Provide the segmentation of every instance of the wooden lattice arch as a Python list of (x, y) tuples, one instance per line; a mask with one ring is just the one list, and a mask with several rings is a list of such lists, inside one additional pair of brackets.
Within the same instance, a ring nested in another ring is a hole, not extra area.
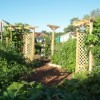
[(24, 35), (23, 38), (23, 42), (24, 44), (23, 49), (23, 53), (25, 58), (31, 61), (34, 59), (34, 54), (35, 50), (34, 43), (34, 33), (29, 33), (31, 34)]
[(73, 25), (77, 27), (77, 32), (76, 30), (77, 36), (76, 40), (77, 38), (76, 46), (76, 67), (75, 72), (80, 72), (88, 70), (91, 71), (92, 69), (93, 59), (91, 58), (93, 58), (90, 50), (89, 53), (83, 48), (84, 41), (84, 37), (85, 37), (87, 33), (83, 32), (80, 32), (79, 30), (81, 26), (89, 26), (89, 31), (91, 35), (93, 27), (93, 22), (90, 20), (80, 20), (78, 21), (73, 23)]

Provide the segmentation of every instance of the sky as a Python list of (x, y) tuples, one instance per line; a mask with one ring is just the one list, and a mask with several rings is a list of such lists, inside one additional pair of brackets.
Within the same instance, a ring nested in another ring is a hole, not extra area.
[(48, 24), (60, 26), (60, 27), (61, 28), (57, 29), (57, 33), (58, 31), (62, 32), (64, 28), (68, 26), (70, 24), (70, 20), (75, 17), (77, 17), (81, 19), (84, 15), (88, 14), (93, 10), (99, 8), (100, 8), (100, 0), (0, 0), (0, 19), (3, 20), (4, 20), (12, 24), (21, 22), (22, 23), (26, 24), (26, 23), (32, 26), (37, 26), (39, 27), (35, 30), (38, 32), (41, 32), (42, 30), (51, 31), (49, 27), (47, 27)]

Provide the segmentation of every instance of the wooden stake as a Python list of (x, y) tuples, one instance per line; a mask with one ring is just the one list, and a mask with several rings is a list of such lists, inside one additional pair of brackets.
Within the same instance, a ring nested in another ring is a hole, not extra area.
[(54, 35), (55, 31), (53, 31), (52, 34), (52, 38), (51, 49), (51, 55), (55, 54), (54, 53), (54, 43), (55, 45), (54, 40)]
[(1, 23), (1, 43), (3, 40), (3, 34), (2, 25), (2, 21)]
[(79, 72), (78, 71), (78, 66), (79, 68), (78, 63), (78, 50), (79, 40), (79, 36), (78, 27), (76, 30), (76, 35), (77, 33), (76, 38), (76, 64), (75, 73)]
[(32, 46), (33, 44), (32, 51), (33, 51), (32, 54), (32, 61), (34, 59), (35, 53), (35, 29), (34, 27), (34, 32), (32, 34)]
[[(93, 71), (92, 70), (93, 62), (93, 56), (91, 52), (91, 49), (89, 52), (89, 72)], [(92, 34), (93, 26), (93, 22), (90, 22), (90, 26), (89, 33)], [(93, 45), (90, 45), (90, 47), (93, 47)]]
[(26, 60), (27, 61), (26, 57), (27, 59), (27, 35), (25, 34), (23, 34), (23, 44), (24, 42), (23, 47), (23, 53), (24, 57)]

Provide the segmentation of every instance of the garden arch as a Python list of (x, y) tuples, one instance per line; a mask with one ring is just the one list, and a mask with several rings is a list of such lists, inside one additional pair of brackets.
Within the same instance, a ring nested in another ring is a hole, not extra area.
[[(11, 42), (12, 44), (13, 40), (13, 31), (17, 30), (16, 29), (21, 31), (21, 33), (19, 34), (23, 43), (21, 44), (23, 44), (22, 47), (19, 47), (23, 49), (19, 52), (23, 52), (23, 56), (30, 61), (32, 61), (34, 59), (35, 51), (35, 28), (38, 28), (36, 26), (32, 27), (28, 25), (27, 26), (21, 25), (14, 25), (16, 26), (12, 25), (10, 25), (6, 27), (6, 30), (9, 31), (10, 35), (8, 39), (8, 35), (6, 38), (6, 42), (7, 44)], [(22, 32), (22, 30), (34, 30), (32, 32), (28, 33)], [(18, 43), (18, 40), (17, 41)]]
[(81, 26), (89, 27), (89, 32), (91, 35), (93, 28), (93, 21), (91, 20), (79, 20), (81, 21), (74, 22), (73, 25), (77, 27), (76, 32), (77, 36), (76, 41), (77, 39), (76, 46), (76, 66), (75, 70), (76, 74), (78, 72), (86, 71), (87, 69), (90, 73), (92, 71), (93, 61), (93, 57), (91, 52), (90, 50), (88, 54), (86, 50), (85, 51), (83, 47), (84, 41), (84, 37), (88, 34), (85, 32), (81, 32), (79, 31)]
[(29, 34), (23, 35), (23, 40), (24, 44), (23, 47), (23, 51), (24, 57), (31, 61), (34, 60), (35, 52), (35, 28), (37, 28), (35, 25), (34, 27), (30, 27), (29, 29), (33, 29), (33, 32)]

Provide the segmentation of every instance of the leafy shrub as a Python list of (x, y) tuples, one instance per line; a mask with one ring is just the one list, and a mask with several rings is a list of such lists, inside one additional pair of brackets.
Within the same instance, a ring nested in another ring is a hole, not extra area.
[(76, 53), (76, 41), (75, 40), (70, 38), (67, 42), (63, 43), (57, 44), (56, 50), (55, 50), (54, 54), (51, 59), (52, 63), (54, 63), (60, 65), (68, 71), (66, 72), (73, 72), (75, 68), (75, 62), (76, 56), (75, 58), (76, 54), (75, 51)]
[(36, 100), (36, 99), (40, 100), (41, 97), (42, 99), (42, 94), (41, 96), (42, 90), (41, 92), (42, 88), (42, 85), (40, 84), (35, 84), (35, 82), (32, 82), (28, 83), (23, 81), (21, 82), (14, 82), (9, 86), (8, 87), (6, 91), (4, 93), (3, 91), (3, 96), (0, 97), (0, 100)]
[(39, 42), (35, 43), (35, 53), (37, 54), (41, 54), (41, 43), (37, 43)]
[(24, 64), (25, 63), (25, 59), (23, 57), (22, 53), (18, 53), (16, 50), (16, 49), (12, 43), (11, 44), (7, 44), (3, 43), (4, 44), (0, 43), (0, 57), (7, 60), (7, 63), (11, 63), (9, 62), (14, 61), (20, 64)]
[(67, 93), (71, 95), (71, 99), (67, 99), (70, 100), (99, 100), (100, 96), (100, 85), (99, 87), (100, 81), (100, 77), (99, 79), (100, 75), (100, 71), (98, 72), (94, 72), (90, 74), (85, 73), (81, 74), (83, 73), (79, 74), (81, 73), (75, 75), (75, 78), (74, 78), (70, 80), (65, 80), (65, 82), (61, 85), (58, 87), (65, 93)]
[(75, 75), (75, 78), (74, 78), (70, 80), (66, 80), (61, 84), (57, 86), (47, 87), (39, 83), (37, 85), (35, 82), (31, 82), (29, 83), (24, 81), (20, 82), (14, 82), (9, 86), (8, 87), (6, 90), (7, 91), (4, 91), (0, 97), (0, 100), (37, 100), (35, 99), (40, 100), (99, 100), (100, 98), (100, 85), (99, 87), (100, 81), (100, 71), (96, 72), (94, 72), (90, 74), (85, 73), (83, 74), (81, 73), (82, 78), (81, 76), (80, 78), (80, 74)]
[(25, 64), (24, 60), (21, 55), (22, 54), (19, 54), (15, 51), (13, 46), (7, 46), (4, 44), (2, 45), (1, 43), (0, 48), (0, 89), (2, 90), (4, 89), (10, 84), (14, 81), (18, 81), (18, 80), (21, 76), (25, 74), (29, 74), (31, 72), (29, 67), (25, 66)]

